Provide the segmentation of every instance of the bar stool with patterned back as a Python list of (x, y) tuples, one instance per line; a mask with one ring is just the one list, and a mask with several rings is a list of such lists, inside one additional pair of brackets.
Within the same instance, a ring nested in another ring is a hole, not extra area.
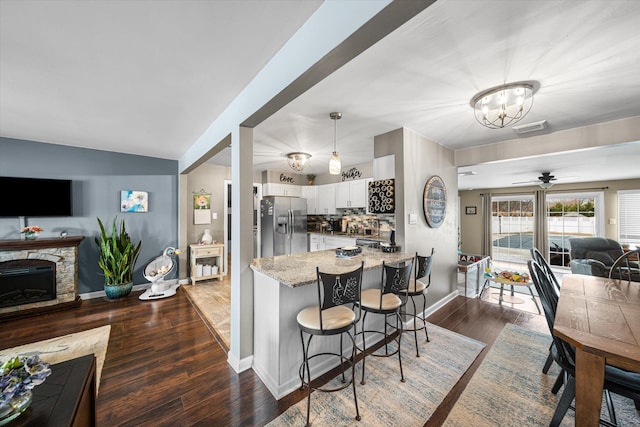
[[(414, 336), (416, 348), (416, 357), (420, 357), (418, 344), (417, 331), (424, 329), (427, 342), (430, 341), (427, 328), (427, 324), (425, 316), (426, 306), (426, 296), (431, 280), (431, 272), (433, 260), (434, 249), (433, 247), (430, 256), (420, 256), (417, 252), (415, 257), (416, 265), (414, 279), (409, 285), (407, 292), (408, 297), (410, 298), (413, 306), (413, 328), (407, 328), (403, 330), (406, 332), (414, 332)], [(423, 303), (421, 312), (418, 313), (415, 298), (422, 296)]]
[[(358, 407), (355, 382), (356, 346), (354, 337), (356, 332), (356, 325), (361, 316), (359, 307), (360, 303), (362, 278), (364, 266), (363, 261), (357, 270), (339, 274), (321, 273), (317, 267), (317, 287), (318, 305), (307, 307), (300, 311), (297, 316), (297, 321), (300, 331), (303, 353), (303, 361), (300, 367), (301, 391), (306, 387), (308, 391), (307, 402), (307, 426), (309, 425), (311, 396), (311, 389), (326, 392), (336, 392), (353, 385), (354, 400), (357, 420), (361, 420)], [(312, 386), (310, 361), (319, 356), (338, 357), (342, 366), (342, 385), (335, 387)], [(309, 351), (311, 340), (314, 336), (334, 336), (340, 334), (340, 353), (327, 351), (309, 355)], [(343, 351), (343, 338), (345, 334), (350, 338), (352, 346), (351, 357), (345, 357)], [(345, 370), (351, 365), (351, 377), (348, 382), (345, 377)], [(305, 333), (309, 335), (306, 344), (304, 337)]]
[[(387, 357), (397, 354), (400, 368), (401, 381), (405, 382), (402, 366), (401, 353), (401, 340), (403, 329), (403, 324), (400, 314), (402, 307), (406, 304), (408, 297), (407, 293), (413, 264), (413, 260), (402, 262), (396, 266), (388, 265), (383, 262), (382, 267), (382, 275), (380, 287), (376, 288), (363, 290), (360, 305), (364, 313), (362, 320), (363, 360), (361, 384), (365, 385), (365, 366), (367, 355), (367, 349), (365, 337), (367, 333), (372, 334), (383, 334), (384, 344), (384, 354), (372, 352), (368, 356)], [(367, 313), (384, 314), (384, 331), (370, 330), (365, 330)], [(390, 352), (388, 346), (391, 340), (396, 342), (396, 349)], [(393, 338), (388, 332), (388, 326), (393, 327), (396, 334)], [(388, 316), (393, 316), (396, 321), (395, 325), (389, 325)]]

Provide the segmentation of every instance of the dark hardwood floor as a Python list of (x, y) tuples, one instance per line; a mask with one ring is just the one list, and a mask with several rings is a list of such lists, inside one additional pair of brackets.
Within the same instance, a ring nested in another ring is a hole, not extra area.
[[(98, 426), (263, 426), (305, 395), (297, 391), (278, 402), (274, 399), (251, 369), (238, 375), (227, 364), (225, 354), (180, 288), (176, 296), (168, 299), (144, 302), (138, 300), (139, 291), (119, 301), (96, 299), (84, 301), (79, 308), (15, 321), (3, 322), (0, 326), (0, 350), (11, 347), (110, 324), (112, 329), (97, 400)], [(471, 368), (452, 391), (426, 425), (440, 426), (505, 323), (515, 323), (535, 330), (546, 331), (546, 325), (543, 317), (528, 311), (516, 310), (476, 299), (458, 297), (428, 318), (430, 322), (489, 344)]]

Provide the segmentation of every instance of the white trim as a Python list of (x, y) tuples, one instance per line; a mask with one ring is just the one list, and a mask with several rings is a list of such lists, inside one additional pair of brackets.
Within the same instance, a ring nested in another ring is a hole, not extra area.
[[(79, 295), (82, 300), (94, 299), (97, 298), (106, 297), (105, 291), (103, 290), (101, 291), (97, 291), (80, 294)], [(145, 290), (152, 284), (150, 283), (146, 283), (144, 284), (134, 285), (131, 291)]]
[(227, 354), (227, 361), (229, 365), (233, 368), (236, 373), (240, 373), (245, 371), (251, 368), (253, 364), (253, 355), (247, 357), (239, 360), (234, 356), (232, 352), (229, 351)]

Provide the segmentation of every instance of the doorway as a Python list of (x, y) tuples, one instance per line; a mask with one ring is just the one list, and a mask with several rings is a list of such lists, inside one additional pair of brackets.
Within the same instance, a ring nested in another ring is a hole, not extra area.
[[(224, 234), (226, 241), (224, 252), (224, 265), (227, 266), (230, 275), (229, 262), (229, 253), (232, 243), (231, 239), (232, 209), (232, 199), (231, 194), (232, 182), (229, 180), (225, 180), (224, 183), (225, 187), (224, 196)], [(258, 232), (260, 228), (260, 214), (259, 216), (260, 201), (262, 198), (262, 185), (258, 183), (253, 183), (253, 258), (260, 258), (260, 233)]]

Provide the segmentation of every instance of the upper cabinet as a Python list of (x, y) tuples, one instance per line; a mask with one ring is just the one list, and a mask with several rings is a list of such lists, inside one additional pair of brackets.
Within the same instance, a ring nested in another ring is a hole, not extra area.
[(336, 208), (359, 208), (367, 206), (367, 193), (366, 180), (362, 179), (361, 180), (347, 181), (336, 184), (335, 195)]
[(307, 215), (314, 215), (322, 212), (318, 212), (317, 195), (317, 190), (318, 186), (303, 186), (301, 189), (301, 197), (305, 198), (307, 202)]
[(334, 184), (316, 185), (317, 195), (316, 214), (336, 214), (336, 185)]
[(301, 197), (302, 193), (302, 187), (297, 185), (293, 185), (277, 183), (267, 183), (263, 185), (263, 196), (280, 196)]

